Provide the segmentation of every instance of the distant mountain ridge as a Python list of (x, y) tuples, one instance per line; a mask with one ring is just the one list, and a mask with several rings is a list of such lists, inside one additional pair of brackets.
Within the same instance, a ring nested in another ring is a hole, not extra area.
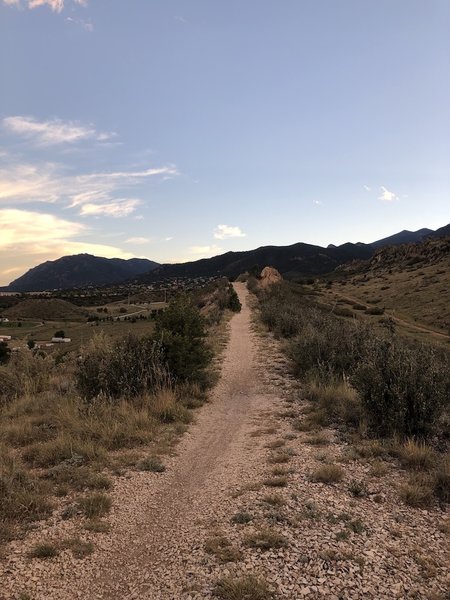
[(54, 261), (48, 261), (30, 270), (3, 289), (9, 291), (38, 291), (77, 288), (123, 283), (128, 281), (144, 284), (166, 279), (226, 276), (233, 278), (246, 271), (261, 270), (268, 265), (274, 267), (286, 278), (295, 279), (327, 274), (353, 261), (368, 261), (381, 248), (420, 242), (428, 239), (450, 236), (450, 224), (435, 231), (425, 228), (414, 232), (406, 230), (368, 244), (360, 243), (347, 243), (337, 246), (331, 244), (326, 248), (301, 242), (287, 246), (263, 246), (253, 250), (235, 252), (231, 251), (214, 257), (183, 263), (161, 265), (153, 261), (137, 258), (126, 260), (114, 258), (110, 259), (84, 254), (63, 257)]
[(146, 259), (133, 258), (128, 260), (116, 258), (109, 259), (88, 254), (81, 254), (77, 255), (66, 256), (54, 261), (47, 261), (31, 269), (14, 281), (7, 287), (7, 291), (26, 291), (33, 292), (58, 289), (80, 288), (90, 286), (101, 286), (111, 284), (121, 283), (141, 274), (148, 272), (160, 265), (156, 262)]
[(399, 233), (369, 244), (359, 243), (347, 243), (337, 246), (330, 244), (327, 248), (303, 243), (299, 243), (288, 246), (264, 246), (251, 251), (230, 252), (210, 258), (185, 263), (171, 264), (164, 264), (154, 270), (150, 273), (139, 276), (136, 280), (143, 283), (172, 278), (225, 276), (236, 277), (247, 270), (260, 270), (268, 265), (277, 269), (285, 278), (296, 279), (326, 274), (331, 272), (338, 267), (352, 261), (365, 261), (371, 258), (377, 249), (391, 245), (395, 246), (406, 243), (416, 242), (429, 237), (436, 237), (445, 236), (450, 227), (449, 225), (435, 231), (425, 228), (415, 232), (405, 230)]

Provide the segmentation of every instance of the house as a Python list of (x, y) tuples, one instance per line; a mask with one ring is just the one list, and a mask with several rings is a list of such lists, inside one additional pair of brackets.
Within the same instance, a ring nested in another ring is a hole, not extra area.
[(9, 323), (9, 319), (5, 317), (1, 317), (3, 318), (0, 318), (0, 323)]
[(59, 337), (53, 337), (51, 340), (52, 343), (69, 343), (71, 342), (71, 338)]
[(0, 335), (0, 342), (6, 342), (11, 340), (12, 339), (11, 336), (4, 335)]

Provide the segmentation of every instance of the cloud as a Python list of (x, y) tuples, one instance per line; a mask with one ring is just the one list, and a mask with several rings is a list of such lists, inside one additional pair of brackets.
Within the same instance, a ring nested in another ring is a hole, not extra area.
[(31, 202), (35, 201), (53, 203), (60, 201), (67, 202), (69, 208), (79, 207), (80, 215), (96, 215), (125, 216), (133, 212), (140, 203), (138, 199), (126, 199), (114, 197), (123, 189), (136, 186), (148, 178), (159, 177), (169, 178), (177, 175), (177, 170), (173, 165), (156, 168), (151, 168), (141, 171), (123, 171), (77, 175), (65, 175), (60, 165), (52, 163), (45, 163), (39, 166), (27, 164), (12, 165), (4, 169), (0, 169), (0, 202)]
[[(60, 13), (64, 8), (65, 0), (27, 0), (26, 3), (29, 9), (32, 9), (47, 5), (52, 11)], [(21, 0), (3, 0), (3, 3), (8, 6), (12, 6), (21, 7)], [(87, 6), (88, 0), (72, 0), (74, 3), (84, 7)]]
[(146, 244), (151, 242), (150, 238), (142, 237), (132, 237), (128, 239), (127, 238), (126, 243), (137, 244)]
[(221, 248), (216, 245), (208, 245), (206, 246), (191, 246), (189, 249), (190, 254), (197, 255), (202, 255), (202, 257), (207, 257), (219, 254), (222, 252), (222, 248)]
[(370, 192), (371, 190), (372, 189), (368, 186), (364, 184), (363, 187), (367, 192)]
[(116, 136), (114, 132), (97, 132), (95, 128), (91, 125), (86, 126), (55, 118), (55, 119), (44, 121), (40, 121), (32, 117), (24, 116), (11, 116), (3, 119), (3, 127), (12, 133), (33, 141), (39, 145), (44, 146), (63, 144), (67, 143), (71, 144), (86, 140), (106, 141)]
[(173, 240), (174, 238), (169, 236), (169, 237), (164, 238), (164, 241), (168, 242)]
[(313, 204), (318, 205), (322, 205), (322, 202), (319, 200), (313, 200)]
[(388, 202), (392, 202), (399, 199), (398, 195), (393, 192), (388, 190), (386, 187), (382, 186), (381, 185), (380, 189), (382, 193), (381, 194), (378, 198), (381, 201)]
[(127, 216), (136, 210), (136, 209), (142, 202), (138, 199), (117, 199), (105, 204), (98, 204), (90, 203), (82, 204), (79, 214), (83, 216), (108, 216), (116, 218)]
[(214, 231), (214, 238), (222, 240), (230, 238), (245, 237), (247, 234), (243, 233), (239, 227), (231, 226), (219, 224)]
[(46, 260), (55, 259), (68, 254), (88, 253), (108, 257), (130, 258), (134, 255), (124, 251), (117, 247), (82, 241), (78, 239), (89, 232), (85, 225), (57, 217), (58, 216), (33, 211), (13, 209), (0, 209), (0, 229), (3, 233), (0, 237), (0, 264), (5, 265), (5, 269), (0, 272), (0, 285), (9, 283), (11, 273), (23, 271), (22, 266), (26, 264), (28, 269)]
[(90, 33), (94, 32), (94, 27), (92, 23), (89, 21), (84, 21), (86, 20), (71, 17), (67, 17), (66, 20), (68, 22), (79, 26), (86, 31)]

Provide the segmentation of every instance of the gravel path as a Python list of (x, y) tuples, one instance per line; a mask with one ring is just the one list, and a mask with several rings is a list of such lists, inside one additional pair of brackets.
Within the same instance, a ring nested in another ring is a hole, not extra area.
[[(387, 462), (385, 474), (371, 472), (378, 458), (354, 458), (351, 445), (341, 440), (337, 431), (328, 430), (326, 444), (312, 443), (309, 432), (297, 431), (292, 424), (304, 418), (308, 408), (297, 382), (290, 377), (287, 362), (278, 342), (252, 322), (245, 285), (234, 284), (244, 308), (231, 319), (230, 340), (223, 358), (221, 379), (209, 403), (199, 410), (197, 421), (177, 446), (178, 454), (167, 461), (167, 472), (160, 474), (130, 472), (127, 477), (117, 477), (112, 495), (114, 503), (110, 519), (113, 528), (109, 534), (83, 534), (84, 539), (95, 542), (95, 554), (77, 561), (68, 550), (49, 561), (30, 560), (25, 555), (30, 546), (47, 538), (59, 539), (68, 536), (75, 525), (56, 516), (51, 522), (41, 525), (23, 541), (13, 542), (10, 559), (0, 564), (0, 600), (211, 600), (215, 582), (223, 576), (240, 577), (248, 573), (263, 578), (276, 593), (276, 600), (320, 599), (335, 600), (449, 600), (448, 539), (450, 524), (443, 506), (426, 510), (412, 509), (399, 502), (398, 485), (407, 477), (395, 462)], [(340, 465), (344, 474), (342, 481), (331, 485), (311, 481), (310, 473), (327, 462)], [(250, 548), (249, 535), (281, 534), (283, 542), (277, 546)], [(364, 482), (364, 494), (356, 499), (349, 491), (355, 482)], [(273, 488), (274, 469), (285, 473), (283, 486)], [(208, 540), (225, 540), (225, 552), (211, 544), (207, 553)], [(279, 453), (287, 459), (278, 462)]]
[[(221, 379), (215, 389), (210, 403), (199, 411), (197, 421), (183, 438), (177, 449), (179, 454), (167, 462), (167, 470), (164, 474), (132, 473), (129, 478), (118, 478), (113, 493), (112, 529), (110, 533), (94, 537), (96, 553), (83, 560), (74, 560), (67, 551), (50, 561), (27, 560), (25, 544), (15, 543), (17, 548), (1, 576), (6, 588), (13, 592), (3, 598), (18, 598), (25, 591), (35, 600), (73, 598), (174, 600), (185, 596), (182, 591), (198, 584), (196, 573), (202, 563), (204, 539), (217, 517), (225, 510), (229, 491), (255, 475), (252, 447), (247, 441), (255, 419), (270, 407), (270, 399), (260, 393), (254, 362), (254, 345), (250, 328), (250, 310), (246, 301), (247, 292), (244, 284), (235, 284), (243, 306), (242, 311), (231, 319), (230, 339), (223, 360)], [(27, 548), (44, 537), (54, 537), (61, 534), (68, 525), (59, 523), (29, 536)]]

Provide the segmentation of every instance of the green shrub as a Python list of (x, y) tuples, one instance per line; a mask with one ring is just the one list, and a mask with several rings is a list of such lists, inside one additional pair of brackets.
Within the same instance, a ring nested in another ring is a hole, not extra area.
[(367, 415), (371, 429), (382, 435), (387, 436), (396, 433), (402, 436), (425, 436), (429, 434), (448, 399), (450, 392), (449, 359), (432, 347), (420, 344), (409, 344), (397, 338), (386, 339), (373, 337), (366, 346), (366, 352), (360, 363), (355, 369), (351, 379), (353, 385), (359, 393)]
[(76, 375), (77, 387), (83, 397), (90, 400), (101, 395), (111, 398), (133, 398), (143, 394), (148, 391), (156, 391), (168, 383), (170, 379), (167, 369), (164, 364), (163, 350), (160, 343), (149, 337), (138, 338), (132, 333), (112, 344), (105, 335), (101, 334), (94, 337), (84, 349), (77, 366)]
[(212, 359), (212, 354), (206, 344), (205, 322), (199, 311), (186, 296), (181, 296), (172, 302), (166, 311), (159, 316), (156, 325), (155, 335), (161, 345), (162, 356), (167, 364), (170, 374), (178, 381), (182, 382), (186, 381), (199, 383), (205, 385), (207, 380), (205, 371)]

